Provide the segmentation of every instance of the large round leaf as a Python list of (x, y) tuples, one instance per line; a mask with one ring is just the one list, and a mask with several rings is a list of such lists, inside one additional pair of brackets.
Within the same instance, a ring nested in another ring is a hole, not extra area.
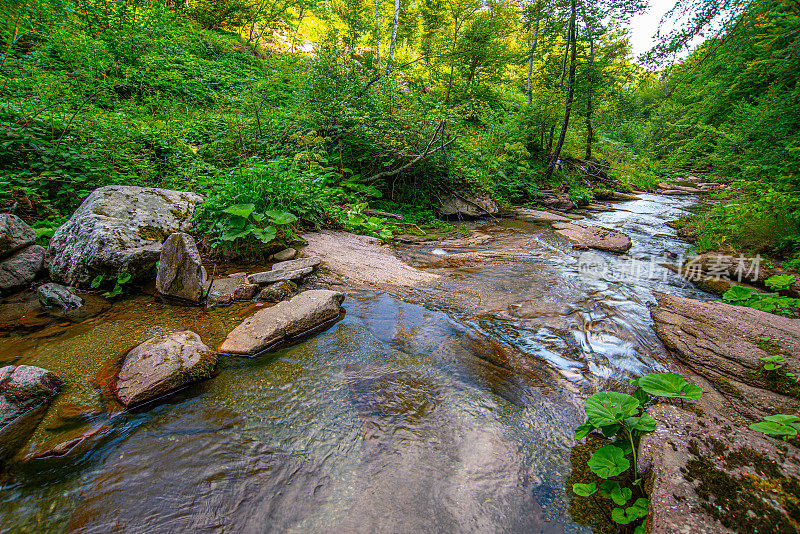
[(573, 491), (576, 495), (584, 497), (590, 496), (596, 492), (597, 488), (595, 483), (586, 484), (580, 483), (574, 483), (573, 486)]
[(601, 391), (589, 397), (585, 403), (585, 410), (589, 422), (596, 427), (601, 427), (616, 424), (621, 424), (625, 418), (635, 415), (640, 405), (638, 400), (631, 396), (623, 393), (608, 391)]
[(652, 395), (666, 397), (685, 397), (691, 399), (696, 399), (700, 397), (702, 393), (702, 389), (696, 386), (691, 385), (679, 374), (667, 372), (668, 373), (649, 373), (636, 380), (636, 384), (647, 393)]
[(648, 515), (649, 500), (645, 498), (640, 498), (635, 501), (633, 505), (625, 509), (617, 507), (612, 510), (612, 520), (620, 524), (628, 524), (639, 518)]
[(613, 445), (608, 445), (596, 450), (587, 463), (593, 472), (602, 478), (608, 478), (619, 475), (630, 467), (630, 463), (628, 459), (624, 457), (623, 451), (619, 448)]

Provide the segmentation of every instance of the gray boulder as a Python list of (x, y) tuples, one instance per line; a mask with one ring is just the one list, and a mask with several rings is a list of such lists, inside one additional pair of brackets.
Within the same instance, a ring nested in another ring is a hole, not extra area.
[(276, 253), (271, 256), (274, 261), (283, 261), (292, 260), (297, 254), (297, 250), (293, 248), (289, 247)]
[(203, 274), (202, 261), (194, 239), (189, 234), (178, 232), (170, 235), (163, 244), (160, 256), (156, 280), (156, 288), (162, 295), (194, 302), (199, 302), (203, 295)]
[(538, 203), (546, 208), (564, 211), (574, 208), (575, 206), (569, 195), (566, 193), (560, 193), (544, 197), (538, 200)]
[(496, 204), (492, 198), (488, 196), (478, 196), (465, 193), (459, 194), (451, 194), (440, 199), (439, 211), (442, 216), (455, 216), (478, 217), (489, 215), (494, 215), (498, 213), (498, 209)]
[(32, 245), (14, 253), (0, 263), (0, 291), (8, 291), (24, 287), (28, 285), (35, 280), (43, 268), (45, 256), (45, 249), (38, 245)]
[(0, 465), (10, 458), (26, 442), (35, 429), (52, 399), (62, 387), (62, 380), (54, 374), (41, 368), (26, 365), (16, 366), (11, 365), (0, 368)]
[(46, 308), (55, 307), (59, 307), (63, 309), (75, 309), (80, 308), (83, 304), (83, 300), (74, 293), (75, 289), (54, 283), (45, 283), (37, 289), (37, 296), (41, 305)]
[(0, 259), (18, 250), (34, 243), (35, 237), (35, 231), (17, 216), (12, 214), (0, 214)]
[(283, 271), (290, 271), (303, 269), (311, 267), (312, 268), (317, 267), (322, 262), (322, 258), (314, 256), (310, 257), (286, 261), (283, 261), (273, 264), (271, 269), (274, 271), (282, 270)]
[(172, 233), (184, 231), (191, 227), (191, 219), (198, 204), (203, 201), (201, 196), (192, 193), (134, 186), (106, 186), (98, 189), (88, 196), (67, 222), (56, 231), (51, 240), (47, 255), (47, 262), (51, 278), (55, 281), (76, 286), (87, 286), (98, 274), (112, 280), (120, 273), (130, 273), (134, 282), (152, 278), (155, 264), (159, 257), (164, 239)]
[(204, 344), (196, 333), (189, 331), (183, 331), (157, 336), (148, 340), (131, 350), (126, 356), (118, 375), (115, 394), (123, 405), (130, 406), (141, 404), (158, 398), (194, 382), (210, 377), (215, 367), (217, 359), (215, 352)]
[(257, 273), (247, 276), (248, 283), (261, 285), (273, 283), (285, 280), (295, 280), (307, 275), (313, 271), (313, 267), (307, 267), (293, 270), (274, 270)]
[(344, 294), (328, 290), (308, 290), (287, 301), (281, 302), (272, 307), (261, 310), (247, 319), (233, 330), (218, 348), (221, 353), (254, 355), (264, 351), (279, 343), (312, 330), (327, 322), (337, 318), (341, 312), (341, 304), (344, 299)]

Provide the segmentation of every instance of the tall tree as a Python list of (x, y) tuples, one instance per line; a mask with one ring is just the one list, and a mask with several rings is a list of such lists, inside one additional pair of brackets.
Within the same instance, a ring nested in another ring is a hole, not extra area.
[(395, 50), (397, 32), (398, 24), (398, 20), (400, 8), (400, 0), (395, 0), (394, 7), (394, 13), (392, 29), (391, 38), (390, 49), (388, 61), (388, 68), (391, 68), (393, 62)]
[(577, 7), (577, 0), (571, 0), (570, 5), (570, 18), (567, 43), (570, 49), (570, 62), (568, 83), (564, 117), (562, 123), (561, 131), (556, 146), (551, 155), (549, 163), (544, 175), (545, 181), (550, 181), (554, 172), (557, 163), (559, 159), (569, 125), (570, 116), (574, 97), (576, 64), (577, 46), (577, 33), (576, 29)]

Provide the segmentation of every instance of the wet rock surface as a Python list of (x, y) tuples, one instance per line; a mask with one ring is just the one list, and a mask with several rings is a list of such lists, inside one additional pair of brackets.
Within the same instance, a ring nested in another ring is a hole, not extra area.
[(566, 223), (554, 223), (553, 227), (556, 233), (574, 242), (591, 248), (619, 253), (625, 252), (633, 246), (630, 237), (620, 232), (596, 226), (581, 226), (576, 224)]
[(650, 309), (656, 332), (677, 361), (676, 370), (705, 390), (702, 399), (685, 405), (656, 405), (647, 409), (657, 422), (656, 431), (643, 437), (640, 446), (641, 470), (652, 469), (651, 523), (653, 533), (697, 532), (702, 533), (731, 532), (796, 532), (799, 526), (797, 491), (800, 487), (800, 454), (797, 447), (748, 429), (748, 425), (776, 413), (796, 414), (800, 408), (800, 395), (796, 383), (784, 378), (782, 372), (766, 372), (759, 358), (781, 353), (787, 362), (783, 369), (797, 373), (800, 368), (800, 325), (797, 321), (744, 307), (731, 306), (720, 302), (703, 302), (656, 292), (657, 304)]
[(344, 295), (335, 291), (323, 290), (308, 290), (287, 301), (281, 302), (270, 308), (261, 310), (238, 326), (227, 336), (218, 349), (222, 353), (253, 355), (291, 337), (300, 335), (340, 316)]
[(45, 257), (45, 249), (38, 245), (31, 245), (14, 253), (0, 262), (0, 292), (6, 292), (22, 288), (31, 284), (39, 275), (42, 271)]
[(204, 344), (196, 333), (189, 331), (184, 331), (154, 337), (131, 350), (125, 357), (118, 375), (115, 390), (116, 396), (123, 405), (130, 406), (141, 404), (155, 399), (194, 382), (210, 377), (216, 363), (216, 353)]
[(541, 210), (535, 210), (523, 207), (515, 207), (509, 211), (509, 215), (515, 219), (530, 222), (541, 222), (545, 223), (554, 222), (570, 222), (571, 219), (563, 215)]
[(61, 379), (54, 374), (42, 368), (25, 365), (15, 366), (11, 365), (0, 368), (0, 466), (13, 455), (27, 440), (33, 432), (47, 407), (63, 385)]
[(0, 214), (0, 258), (5, 257), (18, 250), (34, 243), (35, 237), (35, 231), (15, 214)]
[(257, 301), (274, 302), (279, 302), (288, 298), (297, 293), (298, 289), (296, 284), (291, 281), (282, 281), (269, 285), (260, 291), (257, 296)]
[(198, 303), (204, 295), (203, 288), (204, 278), (201, 257), (194, 240), (189, 234), (178, 232), (170, 235), (163, 244), (160, 255), (156, 279), (156, 289), (164, 296)]
[(306, 267), (297, 269), (289, 270), (280, 269), (251, 274), (247, 276), (247, 281), (251, 284), (261, 285), (273, 283), (285, 280), (297, 280), (313, 272), (313, 267)]
[(116, 278), (118, 273), (130, 273), (134, 281), (142, 281), (153, 276), (155, 263), (159, 259), (163, 240), (173, 233), (188, 230), (191, 226), (191, 218), (202, 197), (193, 193), (134, 186), (106, 186), (98, 189), (88, 196), (67, 222), (56, 231), (51, 240), (47, 255), (47, 262), (51, 277), (54, 281), (85, 288), (99, 274), (109, 279)]
[(47, 283), (37, 287), (37, 297), (42, 307), (49, 308), (54, 307), (66, 310), (80, 308), (83, 304), (83, 300), (79, 296), (75, 295), (75, 289), (54, 283)]

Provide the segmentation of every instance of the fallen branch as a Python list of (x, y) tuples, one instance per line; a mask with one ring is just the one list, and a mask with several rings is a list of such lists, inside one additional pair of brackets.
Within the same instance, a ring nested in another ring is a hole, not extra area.
[(405, 218), (401, 215), (377, 210), (365, 209), (361, 212), (364, 214), (379, 217), (390, 218), (399, 220), (403, 220)]
[(432, 148), (437, 139), (443, 133), (446, 121), (442, 118), (434, 133), (423, 152), (418, 155), (409, 162), (396, 169), (389, 171), (384, 171), (376, 174), (365, 179), (364, 182), (369, 183), (381, 178), (390, 177), (398, 174), (409, 168), (418, 162), (440, 151), (441, 151), (457, 139), (457, 136), (445, 143), (442, 136), (442, 143), (434, 149)]

